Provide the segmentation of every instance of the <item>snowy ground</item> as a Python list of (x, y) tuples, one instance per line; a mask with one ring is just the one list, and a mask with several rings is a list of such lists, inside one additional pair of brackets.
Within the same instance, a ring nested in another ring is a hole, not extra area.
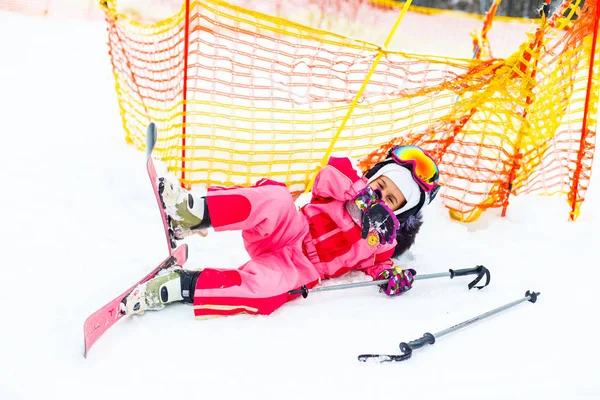
[[(82, 326), (86, 317), (154, 267), (167, 253), (158, 215), (144, 167), (144, 154), (125, 145), (107, 53), (105, 28), (102, 22), (49, 19), (0, 13), (0, 112), (3, 130), (0, 169), (6, 173), (0, 197), (3, 219), (0, 351), (0, 400), (77, 399), (297, 399), (450, 398), (497, 399), (600, 398), (600, 348), (597, 340), (599, 295), (597, 290), (600, 186), (592, 187), (577, 223), (567, 223), (567, 205), (563, 198), (529, 197), (513, 199), (506, 219), (491, 212), (470, 226), (452, 222), (439, 204), (426, 211), (426, 222), (415, 247), (403, 260), (423, 274), (484, 264), (492, 271), (493, 283), (482, 292), (467, 292), (465, 279), (418, 282), (409, 294), (391, 300), (370, 287), (347, 291), (318, 293), (288, 304), (270, 316), (240, 316), (196, 322), (189, 306), (179, 305), (143, 317), (122, 320), (101, 338), (84, 360)], [(470, 317), (521, 297), (529, 288), (543, 292), (537, 304), (528, 303), (439, 340), (435, 345), (415, 352), (413, 359), (403, 364), (362, 364), (355, 357), (364, 352), (398, 353), (398, 342), (415, 339), (427, 331), (435, 332)], [(192, 237), (189, 267), (222, 266), (234, 268), (247, 259), (238, 233), (212, 234), (206, 239)]]

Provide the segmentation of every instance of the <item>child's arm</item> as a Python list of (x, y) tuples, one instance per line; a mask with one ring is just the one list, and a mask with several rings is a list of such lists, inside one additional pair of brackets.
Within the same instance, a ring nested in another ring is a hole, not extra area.
[(315, 179), (312, 190), (313, 198), (330, 198), (342, 201), (346, 201), (354, 198), (359, 191), (365, 187), (365, 182), (361, 179), (348, 158), (343, 158), (331, 157), (328, 164), (320, 170)]

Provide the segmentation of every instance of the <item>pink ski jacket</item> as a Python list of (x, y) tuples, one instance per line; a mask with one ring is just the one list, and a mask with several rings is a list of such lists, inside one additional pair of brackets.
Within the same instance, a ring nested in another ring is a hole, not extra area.
[(348, 158), (340, 158), (332, 157), (327, 165), (317, 174), (312, 190), (312, 198), (309, 204), (302, 207), (301, 211), (307, 219), (310, 231), (303, 241), (303, 252), (315, 266), (322, 278), (336, 277), (355, 269), (362, 270), (374, 278), (385, 269), (393, 267), (393, 262), (391, 258), (394, 252), (396, 241), (384, 245), (380, 244), (376, 232), (370, 232), (366, 240), (361, 238), (361, 228), (353, 219), (345, 207), (346, 202), (355, 198), (358, 192), (367, 186), (367, 179), (359, 176)]

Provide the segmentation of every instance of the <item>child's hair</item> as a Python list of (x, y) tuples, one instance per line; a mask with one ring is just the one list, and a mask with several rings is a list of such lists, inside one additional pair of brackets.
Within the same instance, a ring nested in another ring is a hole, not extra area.
[(421, 227), (423, 222), (422, 218), (422, 214), (423, 213), (419, 212), (414, 215), (409, 216), (406, 220), (400, 223), (399, 228), (396, 234), (397, 243), (393, 253), (392, 257), (396, 257), (399, 256), (409, 249), (415, 242), (415, 238)]

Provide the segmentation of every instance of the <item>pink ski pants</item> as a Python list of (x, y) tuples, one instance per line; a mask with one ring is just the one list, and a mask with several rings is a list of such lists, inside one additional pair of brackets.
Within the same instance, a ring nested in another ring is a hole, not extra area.
[(308, 232), (308, 224), (303, 214), (299, 212), (286, 186), (273, 181), (263, 180), (251, 187), (209, 189), (207, 200), (210, 218), (215, 231), (241, 230), (245, 247), (252, 259), (236, 270), (209, 268), (203, 270), (197, 281), (194, 299), (194, 312), (197, 319), (242, 313), (257, 314), (269, 314), (289, 300), (299, 295), (290, 296), (287, 292), (305, 285), (312, 287), (320, 281), (319, 273), (303, 252), (302, 243)]

